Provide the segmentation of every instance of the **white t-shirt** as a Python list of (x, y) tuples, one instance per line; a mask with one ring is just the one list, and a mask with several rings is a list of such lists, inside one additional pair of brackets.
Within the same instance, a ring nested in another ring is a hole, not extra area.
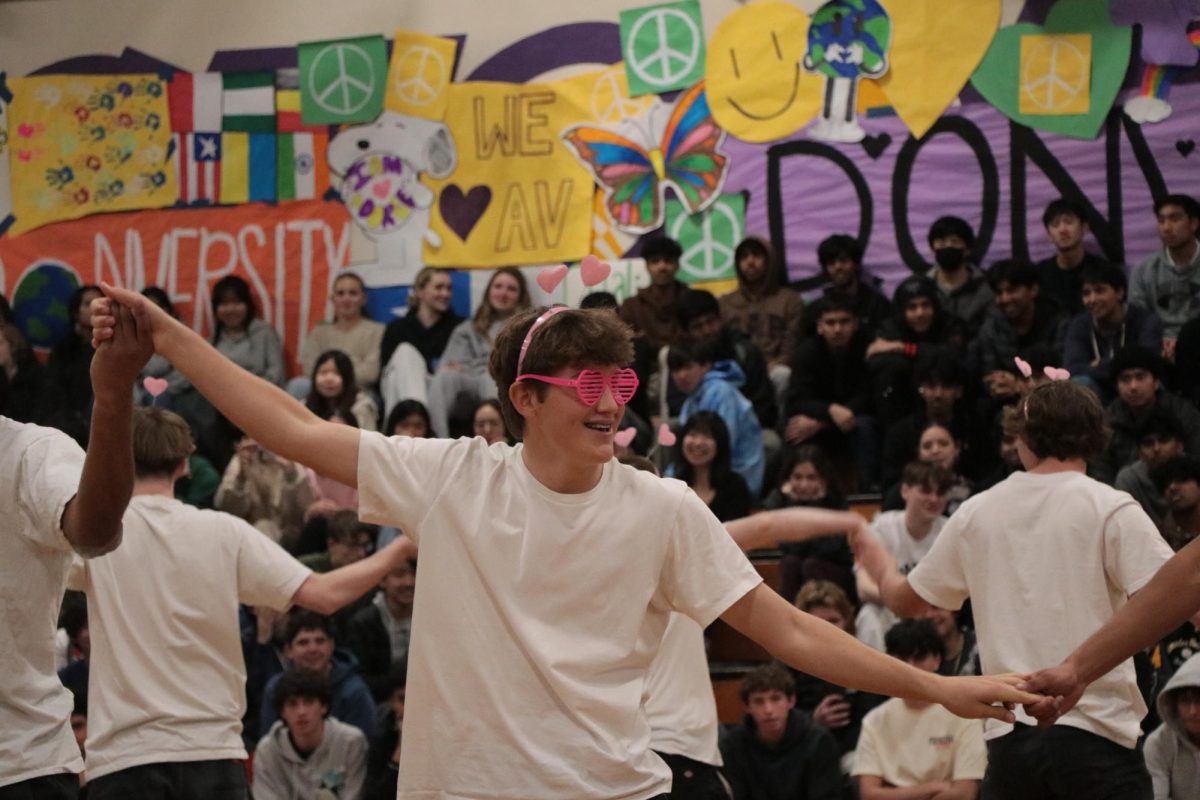
[(651, 730), (651, 750), (678, 755), (718, 767), (722, 765), (718, 743), (719, 721), (708, 664), (702, 628), (692, 619), (682, 614), (672, 613), (658, 650), (647, 675), (644, 706)]
[(72, 550), (60, 526), (66, 505), (77, 493), (85, 454), (74, 441), (57, 430), (19, 423), (0, 415), (0, 563), (0, 787), (52, 773), (81, 772), (84, 765), (69, 724), (73, 698), (56, 676), (54, 660), (56, 626)]
[[(895, 557), (900, 573), (906, 576), (929, 551), (946, 522), (946, 518), (939, 516), (934, 522), (928, 534), (920, 540), (915, 539), (909, 534), (903, 510), (880, 512), (871, 523), (872, 531), (885, 549)], [(856, 617), (855, 628), (857, 638), (878, 651), (885, 651), (884, 635), (900, 618), (882, 604), (870, 602), (862, 605)]]
[(888, 785), (903, 788), (927, 782), (981, 780), (985, 774), (987, 760), (982, 725), (979, 720), (961, 719), (938, 704), (930, 704), (920, 709), (911, 709), (903, 700), (894, 698), (872, 710), (864, 717), (852, 772), (854, 776), (868, 775), (881, 777)]
[(705, 627), (762, 580), (715, 517), (686, 485), (609, 461), (597, 486), (582, 494), (557, 494), (536, 481), (522, 462), (522, 446), (488, 445), (481, 439), (427, 440), (362, 432), (358, 469), (360, 514), (364, 520), (400, 528), (420, 543), (421, 575), (415, 597), (405, 727), (422, 733), (405, 739), (400, 768), (399, 798), (521, 798), (527, 800), (618, 797), (639, 800), (670, 791), (670, 771), (650, 750), (650, 729), (642, 704), (647, 671), (674, 609)]
[(86, 746), (89, 779), (143, 764), (245, 758), (240, 722), (245, 710), (245, 669), (238, 620), (238, 602), (284, 610), (311, 571), (246, 522), (223, 512), (200, 510), (163, 495), (134, 496), (123, 518), (125, 539), (116, 552), (73, 565), (68, 584), (88, 594), (91, 640), (88, 735)]
[[(1173, 554), (1145, 512), (1130, 496), (1076, 472), (1037, 474), (1018, 472), (991, 489), (970, 499), (951, 517), (931, 550), (907, 577), (914, 591), (929, 603), (945, 609), (957, 610), (968, 596), (972, 599), (983, 673), (1031, 672), (1057, 664), (1114, 615), (1132, 593), (1141, 589)], [(1135, 746), (1146, 707), (1137, 686), (1131, 659), (1090, 685), (1078, 704), (1057, 722), (1095, 733), (1131, 749)], [(994, 738), (1010, 731), (1012, 726), (989, 719), (985, 737)], [(1026, 724), (1037, 724), (1018, 707), (1017, 718)]]

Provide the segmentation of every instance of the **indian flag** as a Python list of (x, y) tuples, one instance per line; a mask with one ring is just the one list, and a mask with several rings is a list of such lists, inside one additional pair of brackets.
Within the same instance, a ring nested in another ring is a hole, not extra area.
[(329, 137), (327, 133), (279, 133), (277, 152), (277, 176), (278, 186), (277, 197), (279, 201), (321, 198), (330, 187), (330, 176), (326, 153)]

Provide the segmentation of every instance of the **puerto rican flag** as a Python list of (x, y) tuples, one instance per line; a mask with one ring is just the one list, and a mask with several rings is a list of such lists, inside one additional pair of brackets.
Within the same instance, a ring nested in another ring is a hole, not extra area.
[(220, 186), (221, 149), (221, 133), (177, 133), (172, 135), (176, 153), (175, 160), (179, 202), (186, 205), (217, 204)]

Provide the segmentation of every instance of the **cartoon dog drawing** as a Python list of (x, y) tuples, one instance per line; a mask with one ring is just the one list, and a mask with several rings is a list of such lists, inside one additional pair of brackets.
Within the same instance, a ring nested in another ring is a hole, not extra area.
[(458, 165), (456, 147), (448, 128), (441, 123), (385, 110), (374, 122), (344, 129), (331, 140), (327, 150), (330, 169), (342, 179), (340, 191), (343, 202), (356, 223), (378, 246), (377, 268), (389, 274), (383, 282), (394, 283), (398, 275), (412, 276), (422, 265), (421, 249), (424, 242), (435, 248), (441, 245), (440, 238), (429, 229), (430, 210), (436, 193), (418, 180), (421, 172), (438, 179), (448, 177)]

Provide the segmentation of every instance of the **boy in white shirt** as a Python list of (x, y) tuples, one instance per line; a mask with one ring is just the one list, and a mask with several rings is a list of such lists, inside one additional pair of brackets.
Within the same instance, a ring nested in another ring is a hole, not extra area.
[(509, 430), (524, 444), (488, 446), (482, 438), (453, 440), (392, 438), (322, 421), (279, 389), (233, 366), (196, 334), (132, 292), (106, 287), (110, 300), (96, 302), (103, 341), (112, 306), (119, 302), (154, 327), (156, 347), (239, 427), (268, 448), (358, 489), (363, 519), (404, 529), (421, 547), (422, 574), (414, 606), (405, 727), (423, 734), (403, 743), (399, 798), (652, 798), (670, 791), (670, 771), (649, 749), (649, 730), (641, 705), (645, 674), (673, 609), (706, 626), (719, 616), (794, 666), (868, 690), (940, 702), (965, 715), (1011, 717), (997, 702), (1034, 702), (1037, 698), (1011, 688), (1017, 680), (947, 679), (904, 667), (818, 620), (805, 616), (768, 588), (706, 506), (680, 482), (660, 479), (616, 463), (612, 438), (636, 387), (629, 330), (608, 312), (561, 309), (516, 313), (494, 342), (490, 365)]
[[(916, 616), (930, 605), (955, 610), (971, 597), (984, 673), (1029, 671), (1060, 659), (1113, 616), (1129, 597), (1145, 586), (1173, 554), (1141, 507), (1130, 497), (1086, 476), (1086, 463), (1104, 449), (1103, 411), (1093, 392), (1068, 381), (1051, 381), (1033, 389), (1023, 401), (1018, 446), (1026, 472), (1019, 472), (962, 505), (941, 532), (932, 549), (905, 579), (891, 554), (870, 534), (858, 537), (855, 547), (862, 565), (877, 582), (884, 602), (901, 616)], [(983, 792), (991, 798), (1115, 798), (1138, 800), (1151, 798), (1150, 778), (1136, 746), (1146, 708), (1138, 689), (1131, 660), (1096, 683), (1071, 712), (1050, 729), (1038, 731), (1031, 716), (1019, 713), (1017, 725), (992, 721), (985, 726), (989, 761)]]
[(120, 550), (85, 562), (77, 559), (67, 583), (88, 595), (92, 645), (89, 682), (89, 722), (86, 756), (90, 800), (119, 800), (141, 796), (189, 800), (245, 800), (246, 784), (241, 720), (245, 712), (245, 668), (238, 622), (238, 603), (284, 610), (293, 603), (328, 614), (374, 587), (383, 575), (412, 555), (412, 542), (402, 538), (367, 558), (325, 574), (314, 574), (244, 520), (222, 512), (197, 509), (174, 499), (174, 482), (185, 473), (193, 442), (185, 420), (161, 408), (138, 408), (133, 414), (132, 435), (136, 476), (131, 502), (124, 516), (125, 538)]
[[(854, 776), (858, 777), (861, 800), (975, 800), (986, 768), (986, 754), (982, 725), (977, 721), (955, 717), (939, 706), (918, 701), (892, 699), (869, 712), (864, 719), (855, 755)], [(885, 637), (888, 654), (920, 669), (937, 672), (941, 663), (943, 644), (932, 622), (925, 620), (902, 620), (889, 629)]]
[[(153, 352), (148, 320), (140, 328), (126, 311), (111, 321), (113, 336), (97, 348), (90, 370), (94, 398), (87, 455), (74, 441), (58, 430), (20, 423), (0, 415), (0, 591), (0, 799), (57, 800), (76, 797), (83, 763), (70, 724), (73, 700), (54, 672), (55, 628), (73, 550), (88, 557), (113, 549), (121, 540), (121, 518), (130, 496), (134, 472), (130, 444), (130, 419), (134, 380)], [(0, 410), (4, 407), (7, 382), (0, 378)]]

